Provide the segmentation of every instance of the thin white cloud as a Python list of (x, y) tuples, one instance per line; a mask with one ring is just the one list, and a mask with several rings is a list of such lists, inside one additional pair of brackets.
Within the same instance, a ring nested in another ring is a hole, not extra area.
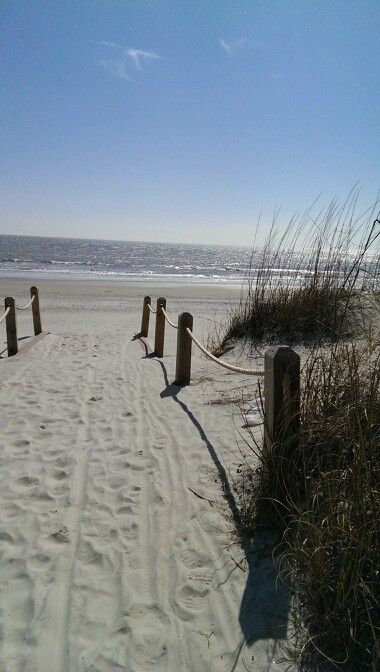
[(119, 45), (115, 43), (106, 41), (89, 41), (93, 44), (97, 44), (96, 45), (111, 47), (120, 49), (125, 50), (128, 48), (122, 45)]
[(136, 69), (141, 70), (140, 59), (155, 60), (162, 60), (161, 57), (153, 52), (140, 50), (136, 49), (128, 48), (126, 52), (127, 56), (131, 58), (135, 62)]
[(232, 57), (237, 51), (241, 51), (243, 49), (260, 49), (264, 47), (264, 42), (261, 40), (254, 40), (244, 36), (236, 38), (235, 40), (226, 40), (222, 37), (219, 38), (219, 44), (225, 53)]
[(230, 56), (233, 56), (234, 52), (247, 46), (247, 37), (241, 37), (234, 40), (228, 42), (222, 38), (219, 39), (219, 44), (224, 51)]
[(105, 41), (95, 41), (91, 43), (105, 47), (122, 51), (121, 56), (117, 58), (103, 59), (99, 62), (105, 69), (115, 76), (124, 79), (130, 79), (129, 72), (133, 64), (133, 69), (141, 71), (142, 69), (142, 63), (154, 60), (162, 60), (162, 57), (155, 53), (155, 52), (137, 49), (111, 42)]
[(223, 48), (230, 57), (232, 54), (232, 49), (230, 45), (222, 38), (220, 38), (219, 43), (222, 48), (222, 50)]
[(124, 61), (119, 59), (106, 60), (102, 59), (100, 62), (101, 66), (111, 74), (116, 77), (127, 80), (131, 79), (128, 74), (126, 65)]

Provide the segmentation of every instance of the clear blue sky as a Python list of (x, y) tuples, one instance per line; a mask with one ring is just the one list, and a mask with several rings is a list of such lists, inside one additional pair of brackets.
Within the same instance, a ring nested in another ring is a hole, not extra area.
[(196, 0), (1, 0), (0, 9), (0, 233), (127, 239), (250, 244), (258, 214), (263, 212), (263, 231), (276, 205), (281, 205), (283, 217), (310, 204), (317, 194), (344, 196), (356, 180), (362, 184), (363, 205), (373, 201), (380, 186), (380, 2), (376, 0), (262, 0)]

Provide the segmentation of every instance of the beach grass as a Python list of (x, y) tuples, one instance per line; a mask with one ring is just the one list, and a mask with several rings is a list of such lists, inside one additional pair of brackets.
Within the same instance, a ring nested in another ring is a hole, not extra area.
[(244, 339), (252, 344), (265, 343), (313, 343), (323, 341), (331, 342), (358, 334), (370, 308), (367, 295), (375, 296), (379, 288), (380, 269), (378, 250), (380, 223), (378, 217), (378, 202), (364, 212), (358, 212), (358, 190), (354, 189), (342, 204), (335, 200), (316, 213), (317, 203), (300, 215), (295, 215), (283, 231), (278, 223), (278, 212), (274, 216), (269, 233), (261, 246), (254, 244), (246, 277), (244, 291), (240, 303), (231, 308), (223, 325), (218, 325), (210, 335), (208, 345), (215, 354), (221, 354), (233, 339)]
[[(293, 614), (293, 635), (289, 643), (288, 654), (300, 670), (376, 671), (380, 657), (379, 639), (380, 631), (380, 583), (379, 576), (380, 542), (380, 347), (379, 333), (370, 332), (366, 338), (350, 342), (340, 342), (313, 349), (302, 371), (301, 428), (298, 442), (291, 446), (278, 443), (270, 454), (262, 450), (262, 445), (253, 432), (245, 442), (245, 458), (242, 465), (239, 495), (243, 533), (249, 537), (263, 521), (277, 531), (278, 545), (275, 553), (280, 565), (280, 575), (294, 595)], [(250, 462), (249, 449), (256, 458)]]
[[(357, 214), (357, 190), (353, 191), (342, 205), (334, 201), (315, 218), (308, 212), (293, 219), (281, 236), (275, 218), (271, 231), (259, 253), (253, 252), (247, 278), (247, 294), (238, 307), (230, 312), (223, 330), (212, 334), (209, 343), (219, 354), (236, 339), (256, 343), (294, 343), (303, 345), (302, 352), (300, 430), (297, 440), (291, 443), (277, 442), (270, 453), (264, 449), (264, 438), (248, 426), (248, 434), (239, 433), (243, 443), (236, 492), (240, 515), (238, 535), (240, 539), (253, 537), (261, 525), (269, 526), (278, 539), (275, 554), (280, 567), (279, 577), (287, 584), (294, 598), (292, 608), (292, 634), (287, 643), (289, 659), (302, 671), (376, 672), (380, 663), (380, 424), (379, 231), (378, 205)], [(259, 386), (256, 402), (264, 416), (264, 391)], [(304, 242), (302, 255), (297, 252), (300, 240)], [(280, 269), (287, 269), (284, 278)]]

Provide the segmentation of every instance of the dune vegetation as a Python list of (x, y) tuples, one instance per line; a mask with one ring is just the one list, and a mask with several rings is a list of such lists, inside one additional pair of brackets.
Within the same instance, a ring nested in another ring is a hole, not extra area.
[[(248, 294), (230, 317), (223, 335), (214, 336), (214, 349), (223, 349), (232, 339), (241, 338), (253, 343), (286, 342), (308, 345), (302, 348), (300, 431), (297, 440), (290, 445), (279, 441), (270, 453), (263, 450), (263, 441), (254, 430), (244, 437), (245, 447), (238, 488), (242, 525), (239, 534), (250, 535), (264, 522), (276, 530), (278, 542), (275, 553), (280, 568), (279, 574), (293, 595), (292, 635), (288, 643), (288, 654), (300, 670), (374, 671), (379, 669), (380, 653), (380, 382), (380, 328), (378, 299), (379, 259), (377, 245), (380, 223), (374, 210), (355, 216), (356, 196), (355, 192), (342, 207), (334, 203), (311, 222), (310, 212), (292, 220), (282, 237), (274, 227), (261, 252), (259, 266), (255, 254), (248, 275)], [(296, 254), (296, 243), (306, 224), (310, 255), (305, 271), (305, 254)], [(284, 283), (279, 269), (293, 267), (294, 274), (286, 274)], [(263, 403), (260, 390), (258, 404)]]
[(357, 211), (358, 190), (353, 190), (344, 203), (334, 202), (316, 212), (316, 204), (300, 215), (295, 215), (283, 231), (278, 224), (278, 212), (274, 215), (269, 233), (260, 247), (254, 243), (240, 303), (231, 308), (224, 324), (218, 326), (209, 338), (209, 345), (215, 354), (220, 354), (233, 339), (242, 339), (254, 345), (261, 343), (300, 343), (333, 342), (359, 333), (371, 307), (368, 297), (378, 291), (380, 277), (379, 248), (380, 223), (377, 215), (378, 203), (362, 213)]

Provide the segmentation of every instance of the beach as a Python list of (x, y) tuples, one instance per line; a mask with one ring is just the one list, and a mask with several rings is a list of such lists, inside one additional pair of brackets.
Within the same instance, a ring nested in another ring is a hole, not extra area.
[[(236, 402), (245, 392), (254, 399), (258, 378), (238, 375), (215, 365), (193, 348), (191, 386), (174, 386), (177, 331), (166, 325), (164, 358), (153, 358), (154, 320), (152, 314), (148, 339), (139, 339), (143, 295), (151, 295), (153, 307), (159, 295), (167, 298), (167, 313), (176, 323), (179, 312), (188, 311), (194, 316), (194, 331), (204, 344), (210, 331), (240, 298), (240, 286), (188, 284), (1, 278), (1, 297), (13, 296), (18, 303), (26, 303), (32, 283), (39, 287), (42, 328), (49, 333), (30, 349), (8, 359), (3, 351), (0, 362), (1, 453), (0, 524), (0, 623), (2, 635), (0, 667), (8, 672), (173, 671), (208, 672), (285, 670), (280, 647), (286, 637), (287, 615), (275, 578), (269, 542), (258, 540), (248, 559), (233, 533), (234, 487), (241, 458), (238, 447), (244, 421)], [(224, 359), (242, 366), (263, 367), (263, 353), (233, 349)], [(32, 334), (31, 311), (16, 314), (19, 340)], [(1, 324), (1, 350), (5, 349), (5, 327)]]

